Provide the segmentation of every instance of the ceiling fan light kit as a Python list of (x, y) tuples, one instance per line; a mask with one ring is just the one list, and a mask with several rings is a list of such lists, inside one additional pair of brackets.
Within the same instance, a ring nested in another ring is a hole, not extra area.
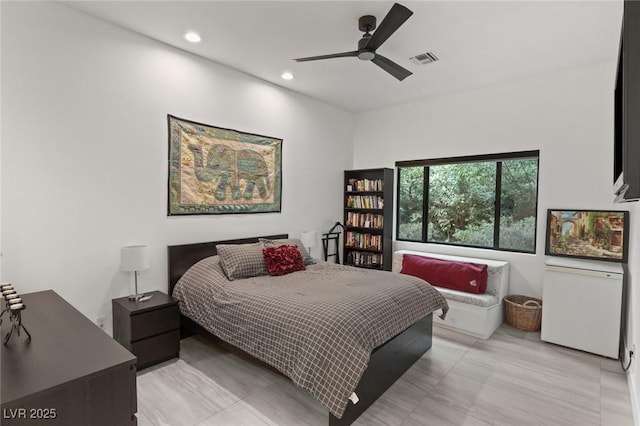
[(368, 15), (360, 17), (358, 22), (359, 30), (365, 33), (358, 43), (358, 50), (354, 51), (310, 57), (298, 58), (294, 61), (301, 62), (348, 57), (357, 57), (358, 59), (372, 62), (400, 81), (413, 74), (411, 72), (387, 58), (377, 53), (376, 50), (414, 13), (404, 6), (396, 3), (386, 15), (376, 30), (376, 16)]

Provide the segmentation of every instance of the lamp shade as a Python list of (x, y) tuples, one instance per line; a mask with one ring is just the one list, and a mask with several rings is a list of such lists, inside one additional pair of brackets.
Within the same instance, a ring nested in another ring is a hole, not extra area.
[(315, 247), (317, 243), (318, 234), (317, 231), (306, 231), (301, 233), (301, 241), (304, 247), (309, 248)]
[(132, 246), (122, 247), (121, 252), (121, 271), (138, 271), (150, 268), (150, 260), (148, 247), (144, 245)]

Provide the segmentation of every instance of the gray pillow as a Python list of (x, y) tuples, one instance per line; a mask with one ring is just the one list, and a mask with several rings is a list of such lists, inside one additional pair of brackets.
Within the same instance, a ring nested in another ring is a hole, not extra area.
[(229, 280), (233, 280), (258, 276), (263, 275), (268, 275), (268, 271), (264, 259), (262, 250), (266, 246), (261, 242), (246, 244), (220, 244), (216, 246), (217, 251), (222, 269)]
[(292, 245), (296, 245), (301, 253), (305, 266), (311, 265), (317, 263), (310, 255), (307, 250), (299, 239), (276, 239), (272, 240), (268, 239), (260, 239), (260, 242), (264, 243), (267, 246)]

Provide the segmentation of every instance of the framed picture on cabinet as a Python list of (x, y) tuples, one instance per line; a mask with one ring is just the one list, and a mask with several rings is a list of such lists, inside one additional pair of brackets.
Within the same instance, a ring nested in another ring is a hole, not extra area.
[(628, 235), (629, 211), (623, 211), (548, 209), (547, 221), (545, 255), (570, 257), (626, 263), (628, 256)]

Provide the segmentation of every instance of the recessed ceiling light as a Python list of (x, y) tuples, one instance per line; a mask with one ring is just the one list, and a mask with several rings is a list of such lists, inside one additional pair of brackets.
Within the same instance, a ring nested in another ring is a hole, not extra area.
[(188, 41), (192, 43), (199, 43), (201, 40), (201, 36), (198, 34), (194, 32), (186, 32), (183, 37)]
[(281, 78), (285, 80), (292, 80), (294, 77), (292, 73), (287, 71), (288, 72), (284, 72), (281, 74)]

